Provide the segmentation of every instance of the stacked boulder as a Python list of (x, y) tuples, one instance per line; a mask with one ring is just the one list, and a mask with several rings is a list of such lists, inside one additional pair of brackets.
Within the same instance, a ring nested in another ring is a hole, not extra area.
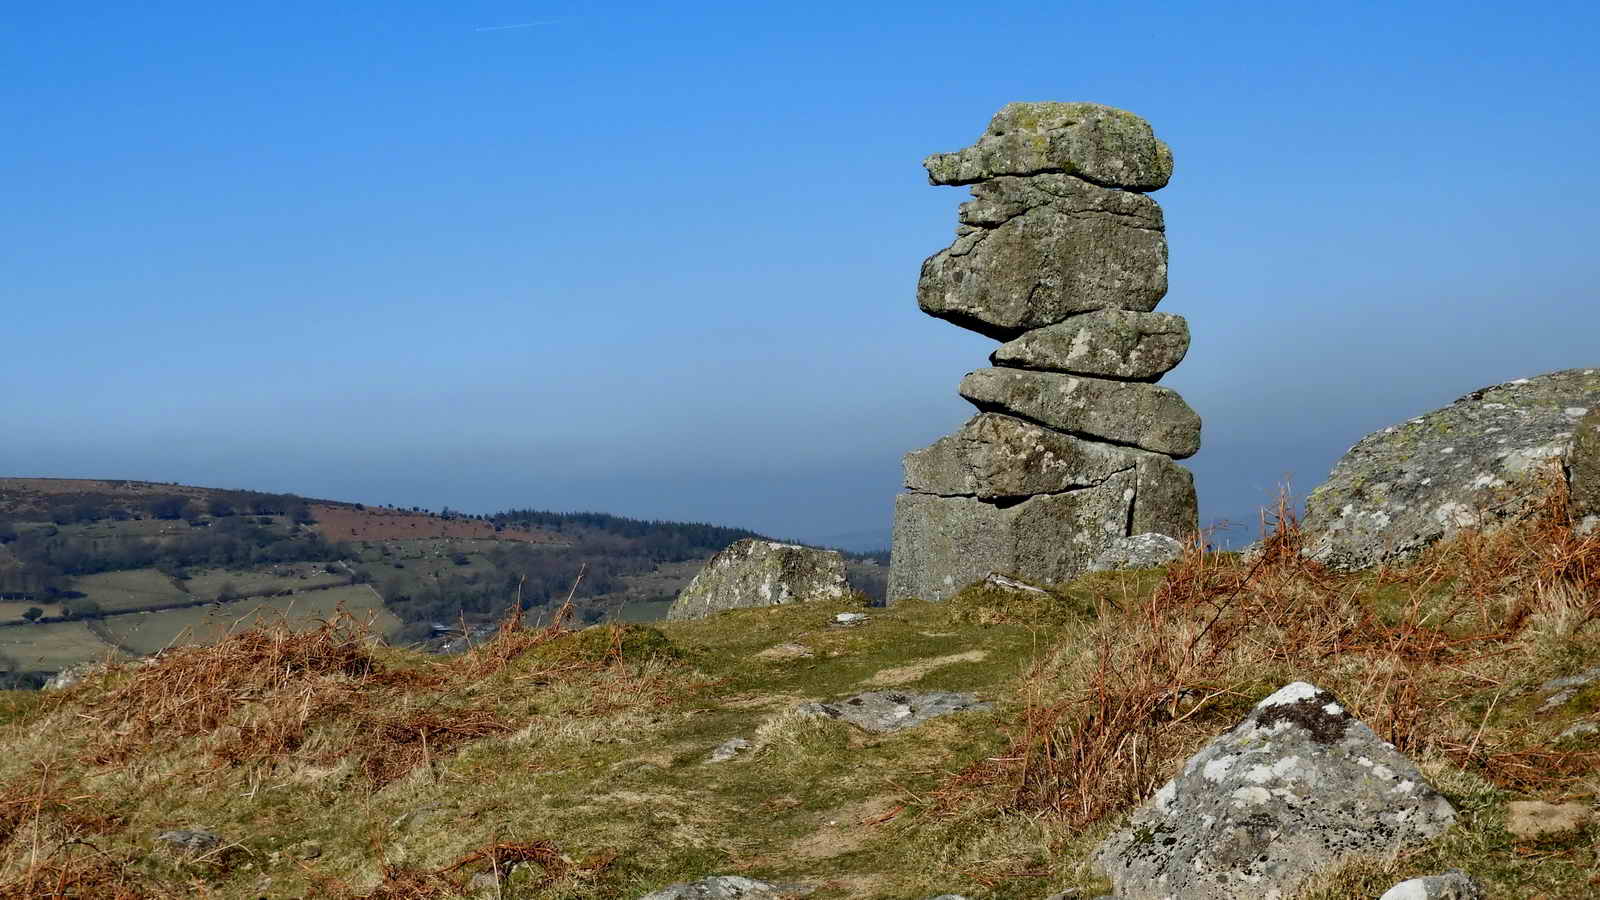
[(896, 500), (889, 599), (943, 600), (993, 570), (1038, 583), (1063, 582), (1084, 573), (1111, 541), (1153, 532), (1186, 541), (1197, 528), (1193, 475), (1174, 462), (1198, 451), (1201, 420), (1176, 392), (1153, 383), (1182, 360), (1190, 344), (1187, 323), (1179, 316), (1152, 311), (1167, 291), (1167, 247), (1161, 208), (1146, 194), (1167, 184), (1173, 165), (1170, 151), (1140, 117), (1096, 103), (1010, 103), (997, 114), (976, 144), (958, 152), (934, 155), (924, 162), (934, 185), (971, 185), (973, 199), (961, 206), (956, 241), (924, 262), (917, 291), (922, 311), (1003, 342), (990, 356), (992, 366), (967, 374), (959, 392), (980, 411), (957, 432), (904, 457), (906, 489)]

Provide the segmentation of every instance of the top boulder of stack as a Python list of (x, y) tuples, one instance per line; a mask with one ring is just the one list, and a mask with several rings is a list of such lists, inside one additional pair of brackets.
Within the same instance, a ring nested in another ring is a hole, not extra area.
[(1168, 183), (1173, 169), (1172, 153), (1165, 143), (1156, 138), (1149, 123), (1132, 113), (1099, 104), (1080, 102), (1015, 102), (1000, 109), (976, 144), (959, 151), (932, 155), (923, 162), (933, 185), (966, 185), (1002, 176), (1025, 176), (1054, 172), (1069, 174), (1103, 186), (1139, 191), (1157, 190)]

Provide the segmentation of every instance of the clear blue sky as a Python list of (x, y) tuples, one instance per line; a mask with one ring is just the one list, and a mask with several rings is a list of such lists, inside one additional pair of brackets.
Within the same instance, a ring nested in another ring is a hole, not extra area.
[(519, 505), (722, 522), (813, 540), (886, 532), (900, 456), (955, 428), (972, 412), (954, 389), (994, 343), (918, 313), (913, 293), (920, 260), (950, 242), (963, 189), (928, 187), (920, 158), (967, 145), (1008, 100), (1093, 100), (1142, 114), (1176, 152), (1173, 185), (1155, 195), (1168, 213), (1172, 288), (1161, 309), (1189, 317), (1195, 340), (1188, 360), (1167, 379), (1204, 416), (1206, 449), (1194, 460), (1205, 518), (1250, 516), (1286, 474), (1303, 491), (1359, 436), (1485, 384), (1565, 367), (1600, 365), (1600, 152), (1600, 15), (1592, 3), (1095, 4), (811, 3), (548, 4), (363, 2), (13, 4), (0, 22), (0, 307), (5, 327), (0, 474), (136, 477), (479, 512)]

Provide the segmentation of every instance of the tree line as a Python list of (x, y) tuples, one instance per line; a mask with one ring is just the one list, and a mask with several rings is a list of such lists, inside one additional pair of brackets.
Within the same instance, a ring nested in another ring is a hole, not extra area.
[(97, 538), (68, 534), (52, 528), (28, 530), (8, 541), (12, 563), (0, 569), (0, 594), (25, 594), (47, 600), (68, 596), (67, 582), (71, 577), (105, 572), (153, 567), (175, 577), (183, 577), (190, 567), (238, 568), (285, 562), (338, 560), (349, 553), (324, 539), (320, 534), (302, 529), (289, 533), (250, 517), (230, 517), (205, 530), (158, 539), (124, 536)]

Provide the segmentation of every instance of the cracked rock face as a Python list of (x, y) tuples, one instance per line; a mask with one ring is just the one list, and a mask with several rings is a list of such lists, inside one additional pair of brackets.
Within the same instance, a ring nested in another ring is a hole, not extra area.
[(1157, 379), (1180, 363), (1189, 349), (1190, 337), (1187, 322), (1180, 316), (1164, 313), (1108, 309), (1072, 317), (1060, 323), (1030, 331), (1002, 345), (989, 355), (992, 364), (1017, 368), (1142, 381)]
[(932, 185), (964, 185), (1006, 175), (1030, 175), (1053, 172), (1078, 175), (1100, 184), (1138, 190), (1155, 190), (1168, 184), (1173, 167), (1171, 150), (1155, 137), (1148, 123), (1132, 113), (1099, 104), (1080, 102), (1018, 102), (1005, 105), (993, 118), (985, 132), (973, 146), (951, 153), (933, 154), (924, 163)]
[(812, 600), (832, 601), (844, 599), (848, 592), (844, 563), (840, 553), (756, 539), (737, 541), (714, 556), (680, 593), (666, 615), (667, 620), (699, 619), (729, 609), (777, 605)]
[(1304, 682), (1294, 682), (1265, 699), (1234, 729), (1214, 740), (1187, 762), (1184, 769), (1096, 850), (1095, 859), (1113, 882), (1118, 900), (1283, 900), (1311, 876), (1357, 854), (1384, 854), (1431, 840), (1453, 824), (1455, 810), (1424, 779), (1418, 768), (1349, 714), (1332, 695)]
[(1066, 491), (1100, 484), (1117, 473), (1134, 470), (1141, 455), (1139, 451), (1078, 438), (1013, 417), (994, 413), (981, 413), (969, 420), (962, 429), (904, 457), (905, 486), (912, 491), (949, 496), (973, 496), (988, 500)]
[(1152, 384), (992, 367), (971, 372), (961, 381), (960, 394), (979, 408), (1011, 414), (1056, 430), (1161, 453), (1180, 459), (1193, 455), (1199, 450), (1201, 420), (1176, 391)]
[(1006, 178), (973, 187), (974, 200), (962, 206), (957, 241), (924, 262), (918, 286), (918, 303), (924, 312), (1002, 340), (1032, 329), (1057, 323), (1075, 314), (1110, 308), (1149, 312), (1167, 291), (1167, 247), (1161, 211), (1154, 201), (1144, 195), (1098, 187), (1071, 176), (1044, 175), (1029, 179)]
[(922, 311), (1006, 343), (990, 356), (994, 366), (967, 374), (959, 392), (981, 411), (959, 431), (905, 457), (906, 493), (896, 499), (889, 598), (942, 600), (993, 571), (1044, 585), (1075, 579), (1112, 541), (1149, 532), (1187, 540), (1197, 527), (1193, 476), (1172, 460), (1193, 455), (1199, 448), (1200, 419), (1175, 392), (1151, 383), (1180, 362), (1190, 345), (1187, 323), (1180, 317), (1152, 311), (1168, 290), (1165, 219), (1158, 204), (1142, 192), (1163, 186), (1171, 174), (1171, 154), (1142, 119), (1120, 110), (1088, 103), (1030, 103), (1005, 106), (975, 146), (926, 161), (933, 184), (971, 184), (972, 199), (961, 206), (956, 241), (924, 262), (916, 293)]
[(944, 601), (969, 584), (997, 571), (1035, 583), (1050, 584), (1068, 581), (1083, 573), (1107, 542), (1126, 533), (1134, 504), (1136, 472), (1122, 472), (1093, 487), (1059, 493), (1037, 495), (1004, 505), (974, 498), (905, 493), (896, 498), (889, 594), (893, 598), (917, 597), (931, 601)]
[(1556, 472), (1572, 446), (1581, 420), (1600, 405), (1600, 369), (1573, 369), (1478, 389), (1452, 404), (1366, 436), (1337, 462), (1327, 480), (1310, 494), (1303, 526), (1308, 538), (1308, 554), (1336, 568), (1358, 569), (1410, 554), (1464, 528), (1486, 527), (1530, 512), (1543, 493), (1542, 475)]

